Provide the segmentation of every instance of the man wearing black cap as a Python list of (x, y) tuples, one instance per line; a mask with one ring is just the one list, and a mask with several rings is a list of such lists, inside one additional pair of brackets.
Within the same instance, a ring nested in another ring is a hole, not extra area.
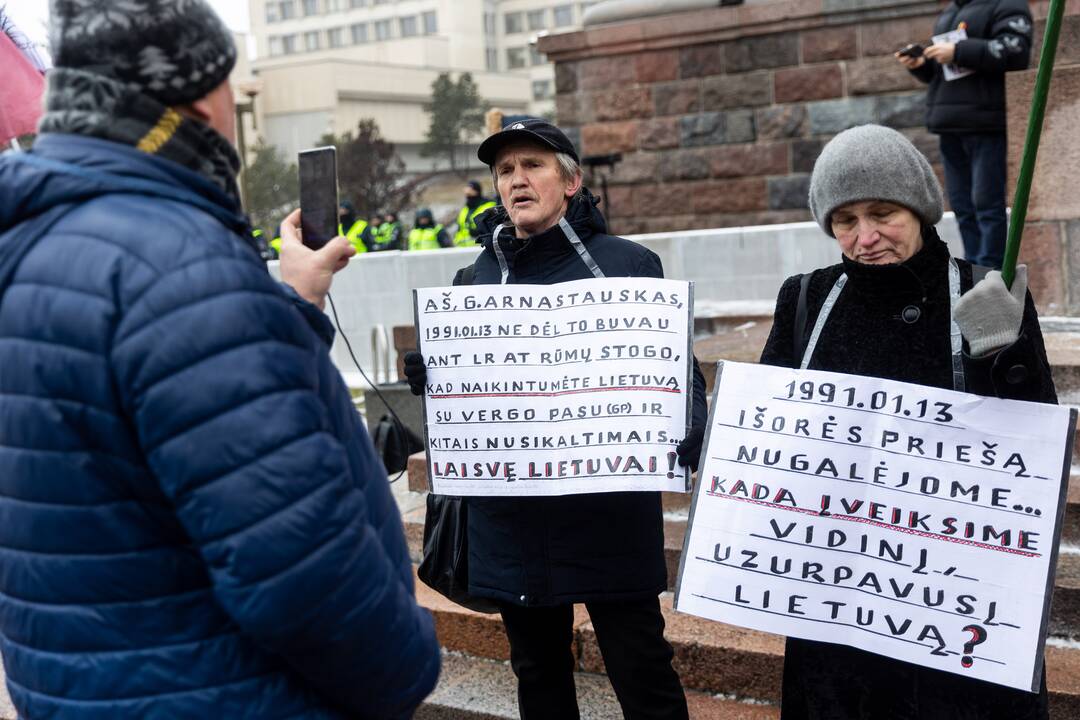
[[(328, 352), (334, 328), (309, 301), (354, 251), (342, 236), (315, 253), (295, 241), (296, 212), (285, 223), (282, 270), (296, 290), (274, 283), (259, 256), (236, 192), (235, 110), (228, 77), (237, 57), (231, 34), (204, 0), (54, 0), (51, 5), (51, 71), (45, 113), (32, 152), (0, 156), (0, 641), (11, 698), (20, 718), (408, 718), (437, 681), (441, 658), (430, 615), (416, 604), (408, 550), (386, 475)], [(296, 272), (285, 268), (293, 251), (309, 253)]]
[(475, 245), (475, 240), (478, 233), (476, 218), (485, 211), (496, 206), (496, 203), (483, 196), (481, 184), (474, 180), (470, 180), (464, 188), (465, 202), (457, 218), (457, 229), (454, 239), (454, 245), (461, 247), (471, 247)]
[[(519, 680), (519, 704), (522, 718), (579, 718), (574, 685), (574, 657), (571, 649), (574, 602), (587, 605), (609, 676), (626, 718), (687, 718), (687, 706), (679, 680), (671, 665), (672, 649), (663, 636), (664, 622), (657, 596), (667, 588), (660, 492), (621, 492), (557, 497), (500, 498), (476, 497), (468, 500), (469, 592), (499, 602), (511, 649), (511, 664)], [(487, 139), (479, 148), (478, 158), (489, 166), (503, 206), (485, 213), (478, 221), (482, 251), (470, 273), (474, 284), (522, 283), (543, 284), (610, 276), (663, 277), (659, 256), (630, 240), (609, 235), (594, 196), (583, 185), (577, 152), (563, 132), (544, 120), (529, 119), (515, 122)], [(693, 430), (678, 448), (679, 463), (696, 468), (706, 416), (704, 381), (695, 365)], [(414, 393), (423, 394), (427, 375), (420, 354), (409, 353), (405, 369)], [(454, 284), (462, 283), (464, 270), (455, 277)]]

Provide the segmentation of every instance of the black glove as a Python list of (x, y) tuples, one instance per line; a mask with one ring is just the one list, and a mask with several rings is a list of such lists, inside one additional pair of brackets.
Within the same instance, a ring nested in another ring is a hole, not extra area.
[(404, 357), (404, 374), (405, 374), (412, 393), (417, 396), (424, 395), (427, 378), (426, 369), (422, 355), (416, 351), (408, 351)]
[(691, 428), (684, 440), (680, 442), (676, 449), (679, 465), (684, 467), (688, 467), (694, 472), (698, 471), (699, 459), (702, 449), (704, 434), (704, 427), (699, 426)]

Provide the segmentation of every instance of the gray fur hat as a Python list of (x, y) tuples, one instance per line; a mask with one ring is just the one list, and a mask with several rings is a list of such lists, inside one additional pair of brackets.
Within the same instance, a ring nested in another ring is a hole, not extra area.
[(71, 68), (115, 79), (168, 106), (188, 104), (205, 96), (227, 79), (236, 61), (237, 53), (231, 34), (205, 0), (50, 0), (51, 48), (56, 68)]
[(942, 189), (928, 160), (904, 135), (892, 129), (877, 125), (864, 125), (841, 132), (825, 146), (815, 164), (810, 182), (809, 203), (813, 217), (828, 235), (833, 236), (830, 220), (833, 211), (848, 203), (870, 200), (884, 200), (907, 207), (927, 225), (936, 225), (943, 215), (944, 207)]

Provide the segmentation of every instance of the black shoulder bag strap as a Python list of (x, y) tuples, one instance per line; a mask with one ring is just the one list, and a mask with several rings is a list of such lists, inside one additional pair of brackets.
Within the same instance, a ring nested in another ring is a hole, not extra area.
[(800, 288), (793, 330), (793, 358), (797, 367), (806, 349), (808, 340), (807, 335), (808, 305), (808, 288), (814, 271), (800, 275)]

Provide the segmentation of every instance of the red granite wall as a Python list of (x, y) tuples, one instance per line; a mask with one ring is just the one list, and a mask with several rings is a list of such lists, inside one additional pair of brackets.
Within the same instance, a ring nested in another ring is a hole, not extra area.
[(941, 170), (936, 138), (924, 130), (924, 88), (891, 55), (909, 41), (927, 43), (940, 2), (841, 0), (783, 0), (769, 3), (718, 8), (592, 28), (542, 39), (541, 48), (556, 64), (558, 123), (571, 131), (584, 155), (622, 153), (623, 159), (610, 178), (610, 216), (614, 230), (624, 234), (809, 220), (806, 200), (810, 171), (823, 144), (840, 130), (874, 121), (902, 130)]
[[(1080, 1), (1068, 4), (1061, 33), (1029, 205), (1020, 258), (1029, 265), (1030, 288), (1043, 313), (1080, 315), (1080, 193), (1076, 191), (1080, 170), (1080, 55)], [(1007, 76), (1007, 88), (1010, 105), (1010, 193), (1015, 184), (1023, 149), (1036, 72), (1032, 70)], [(1040, 44), (1035, 50), (1037, 58), (1046, 24), (1036, 21), (1036, 35)], [(1033, 10), (1037, 18), (1045, 16), (1046, 2), (1034, 4)]]

